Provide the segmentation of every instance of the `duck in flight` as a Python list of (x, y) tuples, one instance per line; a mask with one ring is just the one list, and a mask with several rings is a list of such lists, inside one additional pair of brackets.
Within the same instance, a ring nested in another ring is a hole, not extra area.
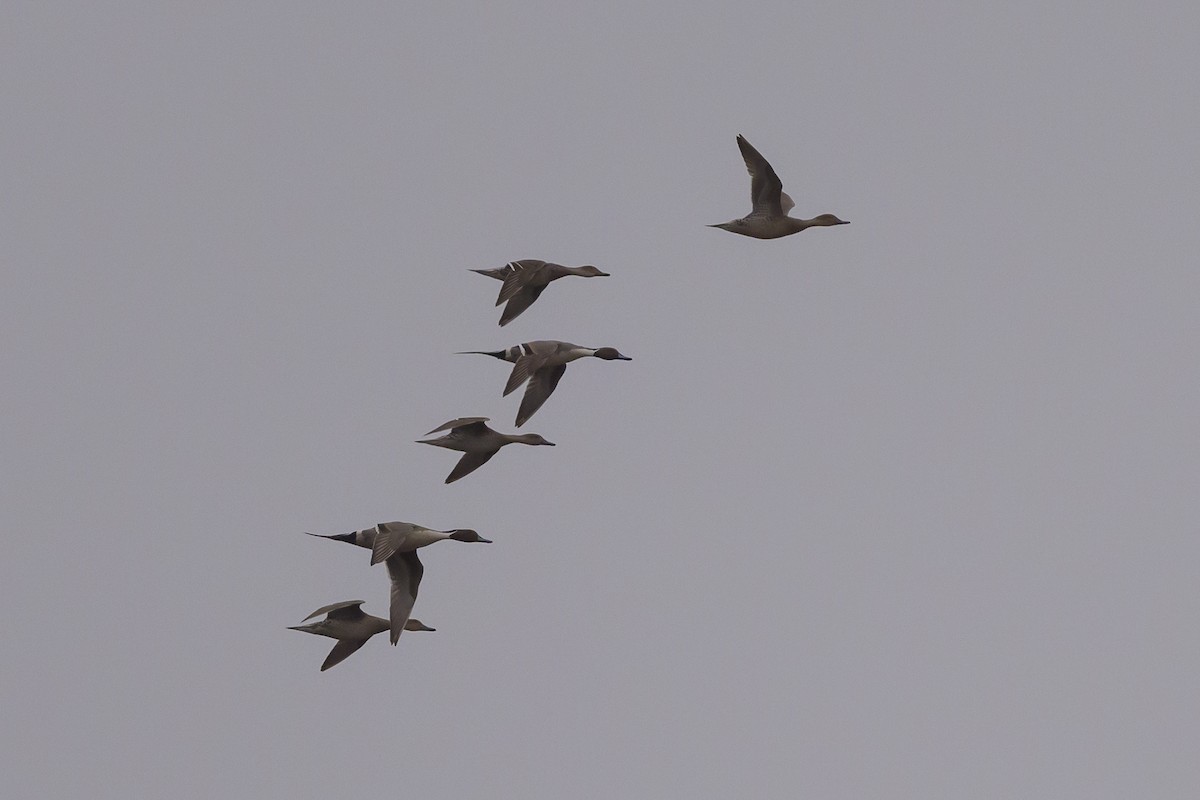
[(459, 529), (440, 531), (401, 521), (378, 523), (374, 528), (342, 534), (326, 535), (308, 533), (309, 535), (343, 541), (372, 550), (371, 566), (385, 561), (391, 582), (390, 607), (390, 641), (394, 646), (403, 631), (415, 629), (406, 627), (414, 606), (424, 569), (417, 555), (417, 549), (444, 540), (453, 540), (471, 543), (493, 543), (472, 529)]
[(588, 348), (566, 342), (551, 340), (539, 340), (518, 345), (499, 351), (468, 351), (458, 354), (482, 354), (513, 363), (514, 367), (502, 395), (507, 396), (528, 379), (528, 384), (517, 415), (515, 424), (519, 428), (539, 409), (553, 392), (565, 371), (567, 363), (585, 357), (594, 357), (604, 360), (633, 360), (611, 347)]
[(782, 189), (782, 182), (766, 159), (739, 133), (736, 139), (751, 178), (752, 212), (745, 217), (709, 226), (760, 239), (773, 239), (797, 233), (811, 227), (850, 224), (832, 214), (823, 214), (808, 220), (789, 217), (788, 213), (794, 206), (794, 202)]
[[(320, 668), (324, 671), (338, 664), (359, 649), (374, 635), (389, 629), (390, 622), (382, 618), (367, 614), (361, 608), (363, 600), (337, 602), (323, 607), (306, 617), (305, 621), (326, 613), (325, 619), (304, 625), (288, 627), (290, 629), (330, 637), (338, 640)], [(409, 618), (404, 625), (404, 631), (435, 631), (415, 618)]]
[(606, 277), (611, 276), (592, 265), (570, 267), (534, 259), (512, 261), (503, 267), (491, 269), (475, 269), (471, 271), (503, 281), (495, 306), (507, 303), (498, 324), (502, 327), (517, 317), (536, 301), (540, 295), (552, 281), (568, 276), (595, 277)]
[(516, 444), (556, 446), (538, 434), (506, 434), (495, 431), (485, 424), (489, 418), (470, 417), (453, 420), (427, 433), (427, 435), (444, 431), (450, 432), (438, 438), (416, 441), (465, 453), (445, 480), (448, 485), (477, 469), (489, 460), (506, 444)]

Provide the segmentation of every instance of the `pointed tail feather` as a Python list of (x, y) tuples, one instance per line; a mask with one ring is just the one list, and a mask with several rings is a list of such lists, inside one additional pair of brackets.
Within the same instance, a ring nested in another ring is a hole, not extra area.
[(317, 534), (305, 531), (304, 534), (320, 538), (324, 538), (356, 544), (356, 532), (329, 535)]
[(459, 351), (453, 354), (478, 354), (487, 355), (501, 360), (505, 360), (505, 350), (499, 351)]

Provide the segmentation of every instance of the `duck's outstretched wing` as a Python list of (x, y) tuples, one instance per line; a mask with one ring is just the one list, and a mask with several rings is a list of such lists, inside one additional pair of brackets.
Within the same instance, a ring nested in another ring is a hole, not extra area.
[(548, 265), (544, 261), (528, 259), (520, 261), (512, 262), (508, 265), (509, 270), (504, 279), (496, 304), (497, 306), (510, 299), (534, 282), (541, 282), (539, 278), (543, 270)]
[(534, 303), (545, 289), (546, 285), (525, 287), (510, 298), (502, 313), (499, 323), (500, 326), (504, 326), (520, 315)]
[(351, 620), (360, 618), (366, 615), (361, 611), (361, 605), (366, 601), (358, 600), (352, 601), (345, 601), (321, 607), (304, 619), (306, 621), (322, 614), (328, 614), (330, 619), (342, 619)]
[(323, 663), (320, 669), (324, 671), (336, 665), (344, 660), (363, 646), (369, 639), (342, 639), (334, 646)]
[(473, 433), (472, 429), (477, 432), (481, 432), (486, 426), (482, 424), (487, 422), (490, 418), (476, 417), (468, 417), (452, 420), (428, 432), (423, 435), (429, 435), (443, 431), (449, 430), (458, 433), (460, 429), (467, 428), (469, 429), (460, 431), (467, 434)]
[(506, 396), (511, 393), (541, 368), (549, 357), (549, 353), (541, 353), (532, 352), (521, 355), (515, 363), (502, 395)]
[(530, 379), (521, 403), (515, 423), (517, 427), (522, 426), (544, 403), (553, 392), (565, 371), (567, 364), (560, 364), (553, 367), (544, 367), (536, 371)]
[(407, 523), (388, 523), (377, 526), (377, 534), (373, 543), (372, 549), (371, 566), (390, 559), (397, 550), (401, 547), (408, 536), (417, 526)]
[(423, 572), (423, 567), (417, 555), (417, 551), (413, 550), (397, 554), (387, 560), (387, 566), (391, 582), (390, 623), (390, 642), (395, 645), (404, 629), (414, 606)]
[[(782, 183), (769, 163), (740, 133), (736, 139), (751, 179), (751, 191), (752, 209), (751, 216), (765, 216), (770, 217), (781, 216), (785, 214), (782, 201)], [(789, 197), (787, 203), (792, 203)]]
[(493, 457), (497, 451), (489, 452), (466, 452), (460, 459), (445, 480), (446, 484), (452, 483), (476, 470)]

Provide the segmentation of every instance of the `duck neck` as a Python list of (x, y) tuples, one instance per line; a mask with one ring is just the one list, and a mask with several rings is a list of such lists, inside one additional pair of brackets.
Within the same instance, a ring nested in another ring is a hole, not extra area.
[(565, 363), (585, 357), (595, 356), (597, 349), (582, 347), (576, 347), (563, 354), (563, 363)]

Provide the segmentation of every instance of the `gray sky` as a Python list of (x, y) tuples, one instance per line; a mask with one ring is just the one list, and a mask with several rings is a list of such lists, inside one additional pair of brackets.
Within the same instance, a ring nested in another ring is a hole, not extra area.
[[(0, 14), (3, 389), (0, 594), (6, 612), (1, 767), (10, 797), (855, 798), (1193, 798), (1200, 792), (1200, 593), (1197, 589), (1200, 177), (1196, 4), (924, 4), (523, 4), (520, 11), (451, 4), (6, 4)], [(393, 519), (479, 530), (496, 544), (429, 547), (416, 615), (439, 631), (374, 641), (330, 673), (317, 672), (331, 641), (286, 630), (320, 605), (353, 598), (385, 614), (388, 578), (361, 550), (300, 535), (346, 531)], [(520, 398), (501, 398), (507, 365), (450, 353), (546, 338), (619, 347), (633, 362), (579, 362), (527, 426), (559, 447), (511, 447), (466, 480), (443, 486), (457, 455), (411, 442), (456, 415), (483, 415), (509, 431)], [(832, 211), (853, 224), (762, 242), (703, 227), (748, 211), (748, 180), (733, 138), (741, 132), (773, 163), (803, 217)], [(466, 271), (520, 258), (598, 264), (612, 279), (561, 281), (506, 329), (497, 328), (496, 283)]]

